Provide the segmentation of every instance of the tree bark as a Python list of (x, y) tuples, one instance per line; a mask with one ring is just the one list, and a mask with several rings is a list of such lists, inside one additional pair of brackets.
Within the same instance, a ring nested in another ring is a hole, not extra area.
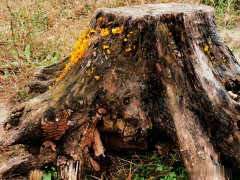
[[(64, 61), (41, 70), (31, 84), (32, 91), (40, 94), (13, 109), (10, 114), (4, 126), (5, 136), (1, 141), (6, 147), (17, 143), (30, 144), (35, 141), (40, 143), (51, 140), (57, 145), (48, 145), (61, 156), (68, 155), (71, 168), (62, 167), (63, 178), (71, 171), (76, 180), (81, 178), (77, 170), (82, 174), (82, 168), (86, 166), (96, 171), (101, 169), (95, 157), (90, 156), (89, 150), (93, 149), (95, 156), (103, 155), (106, 150), (103, 146), (101, 136), (104, 133), (112, 134), (127, 143), (115, 143), (130, 148), (143, 147), (148, 148), (146, 140), (149, 135), (161, 131), (171, 138), (177, 145), (183, 161), (191, 179), (225, 179), (224, 173), (221, 173), (222, 166), (229, 167), (240, 167), (240, 137), (239, 130), (240, 106), (239, 102), (240, 86), (240, 66), (226, 45), (221, 42), (216, 30), (213, 7), (171, 3), (107, 9), (99, 9), (90, 23), (90, 29), (87, 35), (89, 43), (86, 51), (80, 59), (71, 64), (72, 55)], [(46, 90), (57, 76), (61, 76), (51, 90)], [(60, 73), (70, 58), (70, 68), (61, 75)], [(106, 145), (111, 148), (111, 141), (104, 141), (110, 144)], [(52, 130), (45, 128), (49, 125)]]

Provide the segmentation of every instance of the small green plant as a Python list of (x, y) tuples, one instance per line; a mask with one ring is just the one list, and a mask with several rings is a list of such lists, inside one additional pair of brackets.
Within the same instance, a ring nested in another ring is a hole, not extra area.
[(169, 153), (169, 155), (167, 160), (166, 157), (162, 157), (155, 153), (154, 153), (147, 162), (144, 163), (140, 166), (135, 169), (133, 174), (134, 176), (133, 180), (148, 180), (152, 179), (153, 180), (157, 179), (164, 180), (173, 180), (180, 179), (187, 180), (188, 176), (186, 170), (183, 165), (182, 165), (177, 153), (173, 154)]
[(30, 61), (30, 56), (31, 54), (30, 49), (30, 45), (29, 44), (25, 47), (24, 54), (26, 59), (28, 63), (32, 63)]
[(238, 51), (240, 51), (240, 47), (239, 49), (238, 47), (234, 45), (230, 47), (230, 51), (231, 50), (233, 54), (237, 52)]
[(57, 176), (57, 172), (55, 167), (51, 166), (45, 166), (44, 168), (44, 172), (42, 176), (42, 180), (58, 180)]

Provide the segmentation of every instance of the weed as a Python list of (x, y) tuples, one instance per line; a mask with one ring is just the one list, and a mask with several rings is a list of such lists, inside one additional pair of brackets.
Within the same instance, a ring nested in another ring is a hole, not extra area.
[(53, 166), (45, 166), (44, 168), (44, 172), (42, 176), (42, 180), (58, 180), (56, 168)]

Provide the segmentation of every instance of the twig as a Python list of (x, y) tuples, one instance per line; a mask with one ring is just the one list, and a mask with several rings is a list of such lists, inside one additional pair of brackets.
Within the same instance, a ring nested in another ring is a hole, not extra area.
[(97, 177), (92, 175), (88, 175), (88, 176), (93, 178), (97, 180), (101, 180), (101, 179)]
[[(135, 165), (138, 165), (136, 164), (131, 161), (129, 161), (125, 159), (118, 157), (116, 157), (120, 160), (126, 162), (130, 164), (131, 163)], [(113, 158), (117, 158), (110, 155), (105, 155), (108, 157)]]

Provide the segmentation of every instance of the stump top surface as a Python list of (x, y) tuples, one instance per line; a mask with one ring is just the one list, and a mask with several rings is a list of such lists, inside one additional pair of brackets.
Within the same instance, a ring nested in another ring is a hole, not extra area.
[(128, 16), (135, 18), (140, 18), (149, 15), (153, 17), (159, 16), (165, 14), (177, 14), (181, 13), (188, 14), (192, 14), (198, 12), (213, 12), (214, 10), (212, 7), (204, 5), (182, 4), (184, 3), (163, 3), (159, 4), (148, 4), (136, 6), (131, 6), (112, 8), (102, 8), (98, 9), (98, 13), (100, 11), (104, 13), (109, 13), (122, 16)]

